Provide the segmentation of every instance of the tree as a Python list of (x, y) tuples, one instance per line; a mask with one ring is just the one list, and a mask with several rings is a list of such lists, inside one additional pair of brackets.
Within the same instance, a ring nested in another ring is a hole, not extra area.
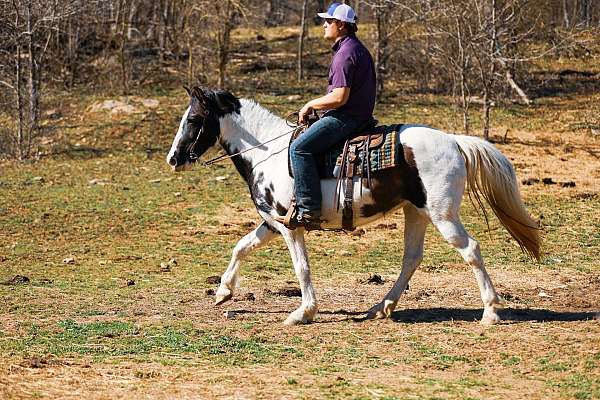
[(306, 37), (308, 29), (307, 24), (307, 16), (308, 0), (303, 0), (302, 5), (301, 17), (300, 28), (300, 32), (298, 41), (297, 62), (297, 80), (300, 81), (303, 79), (303, 53), (305, 37)]
[(12, 144), (11, 151), (20, 161), (31, 157), (32, 145), (40, 130), (40, 99), (43, 88), (43, 75), (45, 71), (47, 50), (53, 37), (59, 29), (60, 21), (68, 18), (84, 8), (79, 0), (55, 0), (49, 3), (41, 0), (13, 0), (0, 3), (1, 25), (5, 28), (0, 32), (1, 38), (0, 83), (10, 91), (6, 96), (8, 103), (14, 105), (7, 110), (14, 116), (15, 125), (8, 128)]

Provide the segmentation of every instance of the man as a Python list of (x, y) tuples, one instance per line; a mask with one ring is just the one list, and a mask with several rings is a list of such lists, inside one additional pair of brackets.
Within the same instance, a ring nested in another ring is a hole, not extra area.
[(333, 42), (333, 56), (330, 67), (327, 95), (312, 100), (305, 104), (299, 112), (299, 121), (305, 122), (309, 114), (315, 110), (327, 110), (324, 116), (310, 127), (297, 139), (292, 143), (290, 151), (295, 183), (295, 195), (298, 213), (292, 217), (287, 225), (291, 228), (302, 226), (311, 229), (320, 228), (321, 206), (322, 198), (319, 177), (315, 155), (324, 152), (335, 144), (346, 139), (367, 121), (371, 120), (375, 102), (376, 84), (374, 63), (368, 49), (355, 37), (357, 20), (354, 10), (346, 4), (332, 3), (326, 12), (317, 15), (324, 19), (324, 38)]

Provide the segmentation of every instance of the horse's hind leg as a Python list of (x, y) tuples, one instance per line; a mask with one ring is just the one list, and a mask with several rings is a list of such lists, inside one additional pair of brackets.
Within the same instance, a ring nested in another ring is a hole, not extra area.
[(221, 282), (215, 297), (215, 305), (221, 304), (229, 300), (233, 297), (233, 292), (236, 286), (239, 275), (239, 269), (241, 261), (253, 250), (267, 243), (275, 234), (268, 226), (265, 221), (254, 230), (243, 237), (236, 245), (232, 253), (232, 257), (228, 267), (221, 277)]
[(424, 239), (427, 226), (429, 222), (427, 218), (419, 214), (418, 210), (413, 205), (408, 205), (404, 207), (405, 219), (404, 244), (404, 251), (402, 267), (400, 275), (394, 285), (381, 302), (376, 305), (369, 310), (367, 318), (376, 319), (390, 317), (395, 308), (400, 297), (408, 285), (408, 283), (422, 260), (423, 256)]
[(501, 306), (501, 302), (496, 292), (484, 265), (480, 250), (479, 243), (471, 237), (467, 233), (459, 218), (456, 215), (452, 217), (444, 216), (444, 218), (431, 218), (434, 224), (446, 240), (457, 249), (463, 258), (472, 268), (478, 283), (482, 300), (484, 304), (484, 311), (481, 323), (487, 325), (498, 323), (500, 319), (496, 312), (496, 308)]

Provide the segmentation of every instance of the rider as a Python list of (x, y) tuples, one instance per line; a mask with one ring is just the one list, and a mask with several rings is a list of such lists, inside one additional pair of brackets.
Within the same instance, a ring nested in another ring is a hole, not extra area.
[(335, 144), (344, 140), (354, 133), (361, 126), (372, 119), (376, 92), (376, 78), (374, 65), (371, 54), (355, 35), (357, 28), (357, 20), (354, 10), (346, 4), (332, 3), (326, 12), (317, 15), (324, 19), (324, 38), (333, 42), (333, 55), (329, 71), (328, 91), (326, 95), (307, 102), (299, 112), (299, 122), (306, 122), (309, 114), (316, 110), (327, 110), (323, 117), (312, 125), (292, 143), (290, 150), (295, 184), (295, 196), (297, 204), (297, 216), (289, 224), (292, 228), (297, 226), (320, 227), (322, 194), (315, 155), (322, 153)]

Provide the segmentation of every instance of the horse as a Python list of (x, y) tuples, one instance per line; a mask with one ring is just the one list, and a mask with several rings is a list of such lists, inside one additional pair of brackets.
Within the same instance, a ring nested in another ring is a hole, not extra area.
[[(459, 210), (465, 189), (485, 214), (482, 198), (487, 202), (501, 223), (518, 243), (524, 253), (535, 259), (540, 260), (540, 239), (538, 225), (527, 212), (521, 198), (515, 172), (509, 160), (489, 142), (476, 137), (450, 134), (421, 125), (402, 125), (399, 137), (404, 155), (403, 163), (395, 167), (372, 172), (370, 187), (362, 187), (362, 179), (354, 177), (354, 226), (365, 225), (401, 208), (405, 214), (404, 251), (400, 275), (383, 299), (367, 311), (366, 319), (389, 318), (423, 257), (426, 228), (431, 222), (446, 241), (458, 251), (466, 263), (473, 268), (484, 307), (481, 323), (487, 325), (499, 323), (497, 309), (502, 307), (502, 300), (498, 295), (484, 266), (479, 243), (468, 234), (459, 217)], [(194, 87), (188, 90), (189, 104), (183, 115), (166, 160), (174, 171), (188, 170), (210, 148), (219, 143), (247, 184), (254, 204), (262, 220), (259, 226), (237, 242), (215, 295), (215, 306), (232, 299), (239, 277), (241, 261), (254, 250), (266, 244), (277, 234), (281, 234), (289, 250), (302, 295), (301, 305), (284, 320), (285, 325), (305, 324), (313, 321), (317, 313), (317, 302), (312, 282), (303, 228), (290, 230), (277, 220), (285, 214), (293, 199), (293, 181), (288, 172), (288, 149), (291, 133), (286, 120), (277, 116), (250, 99), (239, 99), (228, 91)], [(334, 179), (321, 179), (323, 202), (322, 207), (323, 229), (340, 230), (343, 222), (337, 202), (344, 200), (343, 190)]]

